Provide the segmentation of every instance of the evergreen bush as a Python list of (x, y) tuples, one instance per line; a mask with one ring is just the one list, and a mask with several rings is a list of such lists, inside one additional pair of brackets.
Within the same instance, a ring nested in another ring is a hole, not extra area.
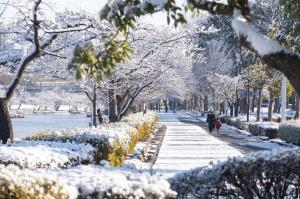
[(292, 144), (300, 145), (300, 125), (284, 124), (279, 126), (279, 138), (280, 138), (285, 141), (289, 143), (294, 143)]

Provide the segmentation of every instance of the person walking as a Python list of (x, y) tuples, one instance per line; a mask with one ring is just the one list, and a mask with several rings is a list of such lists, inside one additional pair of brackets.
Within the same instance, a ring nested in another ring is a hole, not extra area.
[(221, 128), (222, 124), (219, 118), (218, 117), (215, 123), (215, 127), (217, 131), (217, 135), (219, 135), (219, 129)]
[(208, 128), (210, 133), (212, 133), (212, 132), (215, 127), (215, 122), (216, 120), (214, 112), (211, 110), (208, 112), (207, 119), (207, 121), (206, 121), (208, 124)]
[(165, 109), (165, 113), (169, 112), (168, 111), (168, 102), (165, 98), (165, 100), (163, 100), (163, 102)]

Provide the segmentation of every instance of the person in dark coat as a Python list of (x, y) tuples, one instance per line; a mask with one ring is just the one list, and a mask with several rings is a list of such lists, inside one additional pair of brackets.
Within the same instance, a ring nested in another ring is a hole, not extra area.
[(100, 109), (97, 109), (97, 115), (99, 123), (100, 124), (102, 124), (103, 120), (102, 116), (101, 111)]
[(215, 128), (215, 124), (216, 118), (214, 113), (212, 112), (214, 111), (209, 111), (208, 115), (207, 116), (207, 120), (209, 131), (211, 134), (213, 130)]

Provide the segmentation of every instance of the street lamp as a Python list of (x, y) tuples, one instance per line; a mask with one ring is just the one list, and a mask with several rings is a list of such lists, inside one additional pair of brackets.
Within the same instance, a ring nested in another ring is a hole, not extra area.
[(284, 75), (282, 78), (281, 94), (281, 123), (284, 123), (286, 120), (286, 78)]

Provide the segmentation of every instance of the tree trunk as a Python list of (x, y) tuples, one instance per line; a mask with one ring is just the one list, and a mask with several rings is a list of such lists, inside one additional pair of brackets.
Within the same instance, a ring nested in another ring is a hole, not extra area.
[(246, 103), (247, 101), (246, 108), (247, 122), (249, 122), (250, 112), (250, 88), (248, 84), (247, 89), (247, 98)]
[(296, 98), (296, 108), (295, 119), (299, 119), (300, 105), (300, 95), (297, 95)]
[(259, 89), (259, 93), (257, 107), (257, 115), (256, 120), (257, 122), (260, 121), (260, 116), (261, 108), (262, 94), (262, 89)]
[(277, 113), (278, 101), (278, 97), (275, 97), (274, 102), (273, 113)]
[(168, 101), (168, 102), (170, 110), (173, 111), (173, 102), (170, 98)]
[(115, 93), (114, 89), (108, 89), (109, 105), (109, 122), (116, 122), (118, 118), (117, 113), (117, 106)]
[(245, 98), (242, 98), (240, 105), (241, 109), (240, 107), (240, 113), (246, 114), (247, 112), (247, 97), (243, 97)]
[(208, 98), (209, 97), (205, 96), (204, 101), (204, 111), (208, 111)]
[(23, 103), (21, 101), (18, 106), (17, 110), (21, 110), (20, 109)]
[(228, 102), (228, 104), (230, 111), (230, 117), (233, 117), (234, 112), (233, 108), (234, 110), (233, 105), (233, 104)]
[(96, 113), (96, 100), (93, 99), (92, 104), (92, 120), (93, 126), (97, 127), (95, 126), (97, 126), (97, 123), (96, 120), (97, 122), (96, 118), (97, 120)]
[(202, 100), (203, 99), (199, 98), (199, 111), (202, 111), (203, 109), (202, 104)]
[(240, 99), (239, 98), (238, 92), (236, 89), (236, 99), (234, 105), (234, 116), (237, 117), (239, 112)]
[(97, 91), (96, 83), (95, 85), (94, 83), (93, 91), (92, 106), (93, 111), (92, 109), (93, 126), (97, 127), (95, 126), (97, 126), (97, 121), (96, 123), (97, 119), (96, 110), (96, 105), (97, 107), (96, 103), (97, 97), (96, 99), (97, 94), (96, 90)]
[(234, 103), (234, 117), (237, 117), (239, 113), (239, 103)]
[(176, 98), (174, 96), (173, 101), (173, 111), (175, 114), (176, 111), (176, 107), (177, 109), (176, 104)]
[(270, 98), (268, 106), (268, 121), (272, 121), (273, 111), (273, 107), (274, 97), (272, 96), (270, 96)]
[[(291, 97), (290, 96), (288, 101), (291, 101), (292, 107), (291, 108), (292, 110), (296, 110), (296, 104), (297, 96), (294, 92), (293, 94)], [(288, 103), (287, 106), (288, 108)]]
[(253, 93), (252, 103), (251, 112), (254, 113), (255, 104), (256, 94), (256, 90), (254, 88)]
[(7, 100), (3, 98), (0, 98), (0, 139), (1, 139), (3, 144), (6, 144), (8, 139), (11, 138), (12, 141), (13, 136), (13, 132), (11, 120), (9, 113), (7, 102)]

